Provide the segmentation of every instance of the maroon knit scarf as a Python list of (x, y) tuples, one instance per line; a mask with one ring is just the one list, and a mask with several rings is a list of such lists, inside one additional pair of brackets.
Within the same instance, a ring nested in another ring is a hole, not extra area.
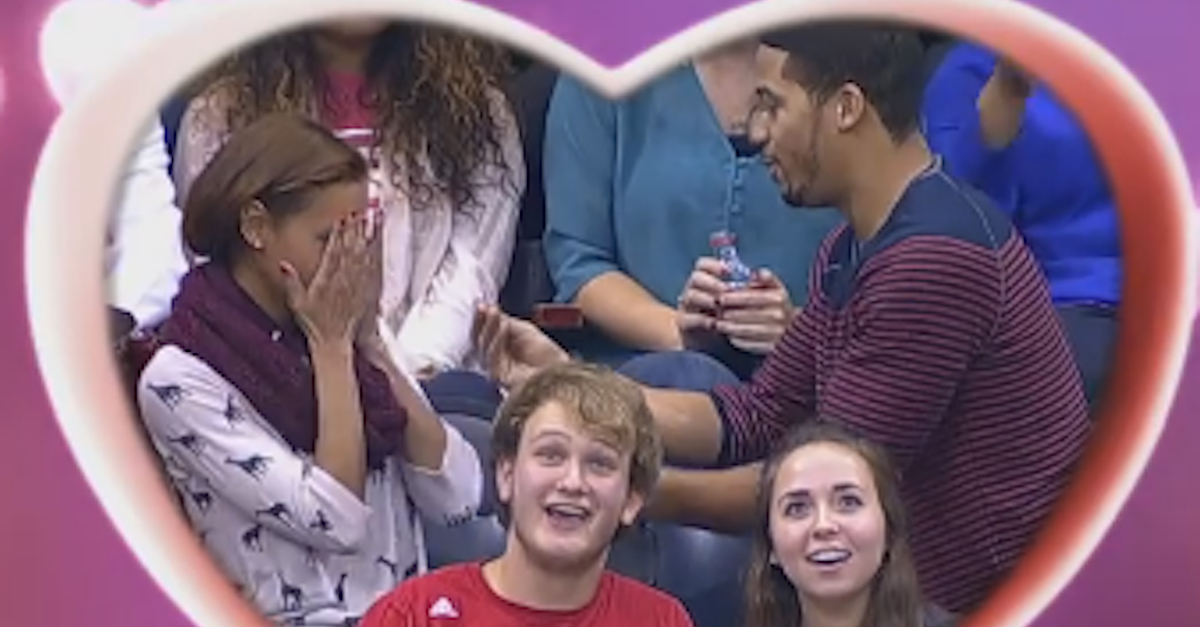
[[(295, 324), (277, 325), (237, 284), (228, 269), (219, 264), (205, 263), (190, 271), (183, 279), (170, 316), (159, 332), (161, 344), (173, 344), (205, 362), (241, 392), (258, 412), (295, 448), (310, 454), (314, 452), (318, 428), (318, 414), (314, 376), (309, 363), (306, 338)], [(372, 469), (379, 469), (401, 444), (407, 417), (392, 392), (387, 375), (356, 352), (354, 360), (364, 418), (368, 465)]]

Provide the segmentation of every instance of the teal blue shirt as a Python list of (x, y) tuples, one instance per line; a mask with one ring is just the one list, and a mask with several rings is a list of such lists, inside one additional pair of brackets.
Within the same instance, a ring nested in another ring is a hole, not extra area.
[(613, 102), (596, 94), (572, 78), (563, 76), (555, 87), (548, 112), (544, 158), (547, 228), (543, 244), (559, 302), (570, 302), (587, 282), (605, 272), (620, 271), (632, 278), (663, 303), (673, 306), (699, 256), (712, 256), (708, 237), (717, 229), (735, 232), (739, 253), (748, 266), (769, 268), (787, 285), (793, 302), (800, 305), (807, 299), (809, 270), (820, 242), (842, 218), (832, 209), (797, 209), (786, 204), (767, 167), (756, 153), (739, 155), (719, 123), (692, 65), (682, 65), (624, 100)]

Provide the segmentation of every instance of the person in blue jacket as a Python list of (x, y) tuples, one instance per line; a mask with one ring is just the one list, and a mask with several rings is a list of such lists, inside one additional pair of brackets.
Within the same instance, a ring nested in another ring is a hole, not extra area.
[(1121, 298), (1122, 260), (1117, 212), (1111, 187), (1086, 130), (1047, 86), (1035, 82), (1007, 60), (974, 43), (957, 43), (950, 48), (926, 86), (923, 114), (927, 139), (933, 151), (942, 155), (946, 170), (984, 192), (1012, 217), (1046, 275), (1081, 374), (1089, 401), (1095, 408), (1110, 368)]

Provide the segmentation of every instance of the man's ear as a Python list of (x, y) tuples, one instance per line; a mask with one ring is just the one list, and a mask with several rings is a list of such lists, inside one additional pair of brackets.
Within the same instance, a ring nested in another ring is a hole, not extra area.
[(495, 478), (497, 494), (497, 498), (500, 503), (507, 507), (511, 502), (513, 491), (514, 464), (512, 458), (497, 458), (495, 461)]
[(623, 525), (630, 526), (636, 521), (646, 502), (645, 497), (639, 492), (631, 489), (623, 507), (620, 519)]
[(847, 132), (858, 126), (867, 113), (868, 102), (860, 87), (852, 83), (846, 83), (836, 91), (833, 97), (833, 101), (836, 127), (839, 132)]

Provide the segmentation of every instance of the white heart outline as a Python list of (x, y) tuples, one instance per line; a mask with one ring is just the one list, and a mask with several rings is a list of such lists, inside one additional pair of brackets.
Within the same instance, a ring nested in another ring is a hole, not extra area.
[[(660, 43), (613, 71), (545, 32), (498, 11), (455, 0), (240, 0), (235, 4), (201, 0), (174, 0), (159, 7), (154, 36), (132, 47), (110, 72), (83, 92), (56, 122), (41, 156), (31, 192), (26, 243), (26, 286), (34, 345), (53, 408), (72, 454), (113, 524), (152, 578), (191, 620), (201, 625), (264, 624), (261, 618), (220, 583), (215, 573), (187, 573), (174, 562), (209, 558), (185, 527), (167, 528), (144, 520), (173, 514), (173, 505), (165, 493), (145, 501), (132, 496), (155, 488), (152, 457), (138, 445), (128, 412), (119, 420), (92, 420), (91, 407), (125, 403), (115, 369), (96, 377), (89, 367), (109, 358), (109, 346), (95, 330), (105, 328), (101, 274), (81, 280), (79, 271), (102, 268), (102, 239), (109, 199), (134, 137), (145, 120), (137, 111), (155, 111), (186, 75), (193, 74), (226, 50), (281, 28), (356, 11), (453, 24), (545, 57), (612, 98), (624, 94), (700, 50), (749, 32), (761, 31), (808, 18), (872, 16), (919, 4), (928, 24), (939, 24), (940, 9), (968, 10), (990, 18), (973, 35), (986, 44), (1002, 48), (1006, 28), (1021, 28), (1064, 40), (1090, 58), (1092, 66), (1110, 75), (1148, 116), (1154, 138), (1167, 152), (1173, 180), (1188, 180), (1179, 150), (1163, 116), (1143, 87), (1106, 51), (1078, 31), (1033, 8), (1014, 2), (979, 2), (975, 0), (914, 0), (881, 7), (878, 0), (768, 0), (719, 14)], [(1039, 614), (1072, 578), (1111, 525), (1145, 467), (1162, 428), (1183, 368), (1195, 296), (1194, 288), (1186, 295), (1187, 324), (1169, 318), (1180, 330), (1179, 342), (1164, 358), (1166, 373), (1152, 410), (1156, 420), (1131, 457), (1121, 481), (1111, 488), (1099, 515), (1041, 589), (1004, 618), (1007, 624), (1027, 624)], [(116, 433), (131, 448), (118, 452), (129, 464), (112, 464), (112, 454), (86, 444)], [(1196, 232), (1187, 229), (1187, 285), (1196, 286)], [(69, 285), (78, 289), (38, 290), (38, 285)], [(158, 549), (173, 545), (171, 556)]]

